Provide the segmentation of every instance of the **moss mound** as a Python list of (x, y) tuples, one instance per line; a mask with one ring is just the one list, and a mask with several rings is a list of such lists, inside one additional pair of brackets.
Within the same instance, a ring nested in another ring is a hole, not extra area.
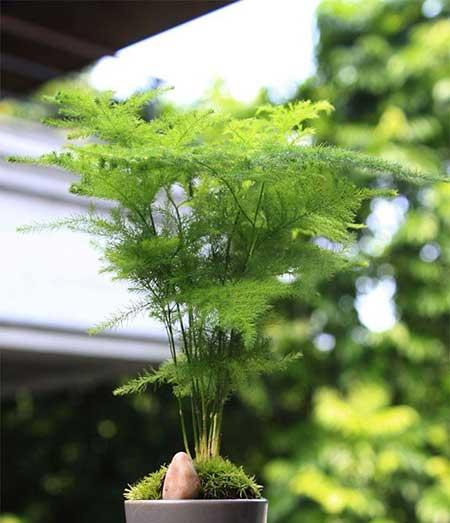
[[(200, 499), (257, 499), (261, 497), (262, 487), (256, 483), (254, 476), (248, 476), (242, 468), (221, 457), (217, 457), (211, 459), (195, 462), (195, 467), (199, 476), (201, 485)], [(162, 466), (159, 470), (148, 475), (138, 482), (130, 486), (125, 490), (124, 495), (127, 500), (158, 500), (162, 499), (162, 489), (165, 475), (167, 470), (167, 466)]]
[(242, 467), (240, 467), (223, 458), (219, 457), (194, 463), (200, 479), (201, 487), (201, 493), (200, 495), (202, 499), (256, 499), (261, 497), (262, 487), (255, 482), (255, 478), (246, 474)]
[(126, 488), (124, 492), (124, 497), (128, 500), (155, 500), (162, 499), (162, 488), (165, 475), (168, 467), (164, 465), (159, 470), (148, 475), (138, 482)]

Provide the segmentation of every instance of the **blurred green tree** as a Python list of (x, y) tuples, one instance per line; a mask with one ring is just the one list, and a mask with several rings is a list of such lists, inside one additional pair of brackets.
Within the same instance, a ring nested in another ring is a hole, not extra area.
[[(314, 311), (286, 305), (290, 319), (273, 329), (281, 347), (302, 346), (305, 360), (296, 370), (291, 369), (291, 389), (282, 395), (275, 394), (275, 424), (268, 443), (285, 453), (285, 458), (274, 460), (266, 467), (273, 522), (345, 523), (450, 523), (450, 454), (449, 443), (450, 395), (449, 370), (450, 325), (450, 185), (442, 184), (419, 191), (399, 185), (400, 197), (391, 205), (378, 198), (367, 209), (368, 225), (359, 242), (359, 249), (371, 257), (371, 267), (363, 274), (341, 277), (323, 292), (324, 299)], [(449, 170), (450, 94), (450, 3), (436, 0), (372, 0), (368, 1), (324, 0), (319, 9), (318, 75), (300, 88), (299, 97), (330, 100), (336, 107), (335, 117), (320, 127), (319, 138), (328, 142), (398, 160), (429, 170)], [(379, 321), (387, 312), (370, 306), (369, 293), (383, 290), (392, 299), (378, 302), (378, 307), (392, 308), (387, 331)]]

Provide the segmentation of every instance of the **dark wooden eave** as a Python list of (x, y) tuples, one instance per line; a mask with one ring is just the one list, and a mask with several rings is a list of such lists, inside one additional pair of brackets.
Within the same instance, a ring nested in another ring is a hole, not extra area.
[(40, 0), (1, 0), (1, 96), (21, 96), (29, 94), (43, 83), (59, 76), (80, 70), (103, 56), (111, 55), (120, 49), (222, 7), (231, 4), (233, 0)]

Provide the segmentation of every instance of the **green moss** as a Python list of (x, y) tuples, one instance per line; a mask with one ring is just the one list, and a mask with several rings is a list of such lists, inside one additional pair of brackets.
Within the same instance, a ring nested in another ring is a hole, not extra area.
[(253, 476), (248, 476), (242, 468), (221, 457), (217, 457), (206, 460), (194, 463), (200, 479), (201, 487), (201, 492), (200, 497), (204, 499), (235, 499), (239, 498), (246, 499), (256, 499), (261, 497), (262, 486), (258, 485)]
[(133, 485), (127, 487), (124, 492), (124, 497), (128, 500), (155, 500), (162, 499), (162, 488), (165, 475), (167, 471), (167, 466), (163, 465), (160, 469), (146, 476), (141, 480)]
[[(221, 457), (217, 457), (206, 460), (195, 462), (195, 466), (199, 476), (201, 485), (200, 499), (257, 499), (261, 497), (262, 487), (256, 483), (253, 476), (248, 476), (242, 468)], [(165, 475), (167, 470), (167, 466), (163, 466), (157, 471), (150, 474), (135, 484), (126, 489), (124, 495), (127, 500), (155, 500), (162, 499), (162, 488)]]

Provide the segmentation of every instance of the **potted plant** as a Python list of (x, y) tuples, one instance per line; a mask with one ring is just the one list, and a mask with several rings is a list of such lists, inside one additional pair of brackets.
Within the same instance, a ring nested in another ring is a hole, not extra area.
[(262, 106), (254, 117), (239, 119), (209, 111), (170, 111), (148, 122), (140, 118), (141, 110), (159, 91), (136, 95), (125, 101), (116, 101), (110, 93), (100, 94), (78, 89), (58, 93), (51, 101), (59, 105), (61, 118), (49, 123), (73, 129), (70, 138), (96, 138), (29, 161), (60, 167), (80, 175), (70, 191), (83, 197), (107, 199), (115, 203), (108, 216), (93, 209), (87, 214), (46, 225), (91, 233), (101, 248), (105, 269), (118, 279), (127, 281), (137, 298), (131, 307), (93, 330), (109, 329), (144, 311), (165, 324), (171, 359), (155, 370), (148, 370), (115, 390), (115, 394), (142, 393), (149, 385), (170, 384), (178, 405), (185, 453), (178, 453), (169, 467), (164, 467), (125, 490), (127, 523), (155, 523), (173, 521), (215, 523), (236, 522), (265, 523), (268, 505), (254, 479), (220, 455), (223, 410), (229, 396), (256, 375), (282, 368), (298, 355), (281, 358), (272, 350), (262, 325), (275, 301), (289, 297), (313, 300), (319, 284), (338, 271), (360, 264), (350, 252), (355, 230), (361, 227), (354, 218), (364, 200), (393, 194), (391, 190), (368, 184), (363, 188), (352, 180), (350, 174), (382, 175), (386, 173), (417, 182), (428, 178), (398, 165), (345, 150), (306, 144), (313, 130), (305, 124), (332, 109), (328, 103), (303, 101), (289, 106)]

